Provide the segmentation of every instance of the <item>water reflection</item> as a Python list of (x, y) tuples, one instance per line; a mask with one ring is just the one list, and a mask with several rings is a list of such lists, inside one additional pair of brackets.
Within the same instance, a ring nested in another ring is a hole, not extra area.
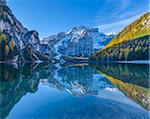
[(130, 83), (141, 86), (147, 88), (149, 88), (149, 65), (145, 64), (119, 64), (115, 63), (113, 64), (101, 64), (95, 65), (97, 69), (98, 70), (102, 72), (100, 73), (103, 73), (113, 77), (117, 79), (119, 79), (124, 82)]
[(127, 96), (139, 104), (143, 107), (148, 110), (150, 110), (150, 100), (149, 83), (149, 65), (141, 64), (140, 65), (134, 64), (100, 64), (96, 66), (95, 66), (98, 71), (102, 74), (109, 80), (121, 91)]
[[(88, 66), (89, 65), (84, 64), (84, 65), (65, 66), (61, 66), (58, 64), (54, 66), (56, 67), (50, 68), (48, 68), (48, 70), (44, 72), (47, 73), (48, 73), (47, 78), (41, 80), (41, 81), (44, 85), (48, 85), (52, 87), (55, 87), (60, 90), (66, 90), (72, 94), (72, 95), (79, 96), (86, 94), (97, 95), (99, 90), (103, 89), (107, 87), (113, 88), (112, 87), (114, 86), (110, 83), (111, 82), (102, 76), (103, 75), (97, 74), (97, 73), (93, 68)], [(50, 74), (51, 74), (50, 78), (49, 75)], [(51, 73), (52, 71), (52, 75)], [(52, 70), (49, 70), (50, 69)]]
[[(5, 64), (1, 64), (0, 67), (0, 73), (1, 71), (0, 80), (0, 114), (1, 118), (2, 118), (6, 117), (14, 106), (21, 98), (23, 96), (27, 94), (27, 92), (33, 93), (37, 91), (37, 89), (39, 82), (39, 78), (35, 71), (31, 68), (31, 65), (27, 64), (21, 68), (14, 68), (14, 66), (12, 65)], [(27, 70), (28, 69), (30, 70)]]
[[(44, 63), (42, 64), (25, 64), (21, 66), (17, 65), (4, 64), (0, 64), (0, 73), (1, 71), (0, 80), (0, 118), (17, 118), (15, 119), (24, 118), (33, 118), (32, 116), (40, 118), (50, 118), (54, 119), (61, 118), (82, 118), (86, 119), (91, 118), (98, 119), (102, 118), (115, 119), (125, 118), (144, 118), (144, 119), (148, 118), (148, 112), (144, 109), (148, 109), (149, 104), (148, 81), (149, 83), (148, 74), (148, 65), (139, 65), (119, 64), (115, 65), (111, 64), (101, 64), (97, 65), (79, 64), (66, 65), (54, 64), (48, 64)], [(42, 96), (50, 100), (45, 104), (39, 102), (38, 104), (40, 108), (37, 108), (38, 114), (34, 112), (29, 116), (25, 115), (21, 115), (19, 111), (20, 107), (14, 107), (18, 102), (24, 109), (24, 114), (28, 114), (29, 109), (35, 108), (34, 106), (36, 101), (27, 108), (25, 104), (29, 101), (32, 100), (32, 96), (29, 96), (25, 101), (20, 104), (19, 100), (28, 93), (32, 93), (39, 92), (44, 88), (40, 86), (43, 85), (49, 88), (38, 95), (37, 100), (43, 100)], [(54, 103), (52, 98), (47, 95), (50, 93), (45, 93), (50, 90), (58, 96), (54, 98), (58, 101)], [(123, 94), (135, 101), (136, 103), (133, 102), (124, 96)], [(140, 105), (145, 108), (143, 109), (135, 103), (141, 104)], [(56, 89), (61, 92), (56, 92), (51, 89)], [(60, 93), (64, 96), (59, 97)], [(69, 92), (67, 94), (64, 92)]]

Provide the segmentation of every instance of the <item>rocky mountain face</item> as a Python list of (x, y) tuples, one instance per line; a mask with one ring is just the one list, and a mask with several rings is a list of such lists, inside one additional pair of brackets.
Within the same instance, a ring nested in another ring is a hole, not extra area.
[(86, 58), (92, 55), (105, 46), (114, 36), (115, 35), (107, 35), (98, 31), (98, 28), (89, 28), (85, 26), (81, 26), (75, 27), (68, 32), (67, 33), (63, 32), (61, 32), (55, 35), (53, 35), (40, 41), (38, 32), (34, 31), (30, 31), (26, 28), (24, 28), (22, 24), (17, 20), (7, 5), (5, 0), (0, 0), (0, 50), (1, 48), (0, 55), (0, 61), (33, 61), (31, 62), (38, 61), (48, 61), (52, 59), (59, 60), (63, 58), (64, 59), (67, 57), (82, 57)]
[[(17, 20), (9, 8), (9, 7), (6, 6), (6, 1), (4, 0), (0, 0), (0, 50), (1, 48), (0, 56), (0, 60), (2, 61), (11, 60), (17, 61), (21, 60), (30, 61), (37, 61), (45, 59), (49, 60), (49, 58), (45, 56), (46, 55), (42, 53), (40, 49), (44, 48), (43, 47), (40, 42), (38, 33), (35, 31), (28, 31), (28, 29), (24, 28), (22, 24)], [(40, 55), (41, 56), (37, 56), (36, 54)]]
[(59, 59), (63, 57), (88, 57), (90, 56), (97, 51), (105, 46), (114, 36), (115, 35), (107, 35), (98, 31), (98, 28), (89, 28), (85, 26), (77, 26), (79, 27), (75, 27), (68, 32), (67, 33), (63, 32), (51, 36), (43, 39), (41, 42), (46, 45), (50, 49), (46, 51), (50, 56), (56, 58), (54, 59)]
[(149, 60), (150, 41), (149, 39), (150, 35), (150, 12), (148, 12), (122, 30), (115, 38), (114, 37), (110, 43), (109, 43), (102, 49), (92, 57), (95, 61), (95, 59), (101, 61), (123, 61), (140, 60)]

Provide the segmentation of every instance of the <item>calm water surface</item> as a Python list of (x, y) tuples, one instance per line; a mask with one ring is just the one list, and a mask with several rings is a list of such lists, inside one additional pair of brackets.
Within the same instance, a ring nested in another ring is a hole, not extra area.
[(63, 64), (65, 65), (57, 64), (48, 64), (45, 63), (41, 64), (25, 64), (20, 66), (16, 64), (0, 64), (0, 119), (5, 119), (3, 118), (12, 119), (149, 119), (149, 106), (150, 102), (149, 85), (149, 65), (127, 64), (85, 64)]

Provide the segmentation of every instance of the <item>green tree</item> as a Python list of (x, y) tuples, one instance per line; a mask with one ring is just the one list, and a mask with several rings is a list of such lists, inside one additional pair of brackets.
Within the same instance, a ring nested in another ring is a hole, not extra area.
[(10, 44), (10, 48), (13, 52), (15, 45), (15, 43), (12, 37), (9, 43)]
[(7, 44), (4, 49), (6, 55), (8, 55), (10, 50), (9, 46)]
[(6, 41), (6, 35), (5, 34), (1, 34), (0, 37), (0, 43), (4, 41)]

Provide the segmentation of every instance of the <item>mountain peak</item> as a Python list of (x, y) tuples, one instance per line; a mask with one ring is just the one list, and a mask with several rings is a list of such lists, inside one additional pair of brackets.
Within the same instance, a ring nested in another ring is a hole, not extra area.
[(51, 36), (47, 38), (45, 38), (41, 41), (43, 45), (44, 44), (48, 44), (49, 49), (48, 50), (48, 54), (55, 59), (60, 60), (61, 57), (66, 59), (70, 57), (87, 57), (94, 53), (105, 46), (114, 36), (108, 36), (103, 33), (99, 32), (99, 29), (97, 28), (93, 28), (87, 27), (83, 25), (81, 25), (73, 28), (68, 32), (67, 33), (63, 32), (58, 33), (55, 35)]
[(103, 61), (124, 61), (141, 60), (149, 60), (149, 45), (150, 27), (150, 12), (149, 12), (145, 14), (138, 19), (133, 22), (126, 27), (120, 32), (102, 49), (94, 56), (95, 59)]
[(84, 31), (89, 29), (89, 28), (83, 25), (81, 25), (79, 26), (73, 27), (69, 33), (72, 33), (70, 34), (75, 33), (82, 34)]
[(81, 29), (79, 30), (83, 29), (85, 29), (89, 28), (83, 25), (80, 25), (73, 28), (74, 29)]
[(0, 0), (0, 5), (6, 5), (6, 0)]

